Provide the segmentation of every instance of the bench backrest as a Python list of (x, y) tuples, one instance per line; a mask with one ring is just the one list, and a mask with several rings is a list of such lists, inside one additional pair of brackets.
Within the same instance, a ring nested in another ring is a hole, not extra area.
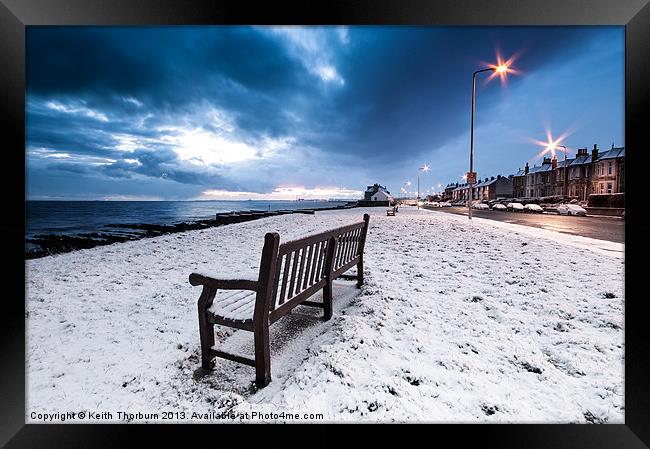
[[(273, 282), (268, 284), (271, 288), (269, 302), (269, 310), (273, 316), (280, 316), (325, 286), (329, 277), (334, 278), (346, 271), (360, 261), (363, 252), (369, 219), (369, 215), (364, 213), (364, 220), (360, 222), (283, 243), (278, 247), (276, 256), (272, 263), (262, 261), (261, 267), (260, 278), (262, 277), (262, 270), (274, 268)], [(267, 234), (267, 241), (271, 241), (270, 234)]]

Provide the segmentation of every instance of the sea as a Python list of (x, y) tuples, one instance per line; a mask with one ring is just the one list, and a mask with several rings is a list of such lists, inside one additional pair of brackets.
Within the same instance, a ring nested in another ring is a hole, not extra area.
[(74, 236), (83, 233), (107, 232), (111, 224), (145, 224), (166, 225), (214, 218), (217, 213), (254, 210), (263, 211), (289, 209), (318, 209), (345, 204), (346, 201), (301, 200), (289, 201), (269, 200), (265, 201), (255, 200), (236, 201), (217, 200), (213, 201), (26, 201), (26, 239), (49, 234)]

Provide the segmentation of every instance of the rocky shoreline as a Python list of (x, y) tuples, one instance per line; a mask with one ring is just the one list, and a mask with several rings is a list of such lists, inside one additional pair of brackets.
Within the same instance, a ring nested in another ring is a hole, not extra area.
[(189, 222), (182, 222), (168, 225), (160, 224), (133, 223), (129, 224), (109, 224), (104, 227), (106, 231), (87, 233), (81, 233), (73, 235), (53, 234), (42, 234), (26, 239), (26, 243), (38, 248), (25, 251), (25, 259), (34, 259), (52, 255), (128, 241), (160, 236), (166, 234), (196, 230), (248, 221), (270, 216), (298, 213), (305, 214), (313, 214), (317, 211), (356, 208), (358, 203), (346, 203), (348, 204), (325, 208), (266, 211), (257, 210), (239, 211), (227, 213), (217, 213), (214, 219), (206, 219)]

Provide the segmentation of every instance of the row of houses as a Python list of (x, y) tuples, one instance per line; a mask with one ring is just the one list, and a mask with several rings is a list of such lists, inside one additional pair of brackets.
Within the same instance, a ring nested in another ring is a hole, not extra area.
[[(583, 201), (587, 200), (590, 194), (605, 194), (624, 193), (625, 147), (613, 147), (601, 153), (595, 144), (590, 155), (587, 148), (578, 149), (575, 158), (567, 158), (565, 171), (564, 159), (558, 160), (556, 155), (544, 158), (541, 165), (529, 167), (528, 163), (514, 175), (493, 177), (478, 181), (472, 188), (472, 199), (477, 201), (504, 198), (535, 198), (553, 196), (565, 196)], [(470, 186), (467, 184), (451, 183), (444, 189), (443, 200), (466, 200), (469, 196)]]
[(519, 170), (513, 177), (513, 197), (542, 197), (556, 195), (563, 195), (583, 201), (588, 199), (590, 194), (603, 194), (624, 193), (624, 183), (625, 147), (613, 147), (609, 150), (601, 152), (595, 144), (590, 155), (587, 148), (578, 149), (576, 156), (567, 160), (567, 167), (565, 173), (564, 160), (558, 161), (556, 156), (544, 159), (541, 165), (530, 168), (527, 163), (523, 170)]
[[(473, 187), (473, 200), (490, 200), (500, 198), (509, 198), (513, 196), (512, 180), (513, 176), (504, 176), (498, 175), (496, 178), (492, 177), (479, 180)], [(466, 183), (462, 184), (456, 183), (454, 184), (449, 184), (445, 189), (443, 196), (443, 200), (452, 200), (450, 201), (466, 200), (469, 196), (469, 190), (470, 186)]]

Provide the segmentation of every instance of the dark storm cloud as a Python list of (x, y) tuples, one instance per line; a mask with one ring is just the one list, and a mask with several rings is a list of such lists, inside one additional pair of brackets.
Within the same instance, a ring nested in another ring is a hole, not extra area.
[[(512, 28), (507, 29), (398, 27), (389, 31), (377, 28), (375, 33), (352, 30), (351, 41), (358, 42), (353, 50), (359, 57), (344, 62), (341, 70), (350, 92), (330, 110), (315, 112), (313, 119), (316, 123), (335, 124), (335, 129), (344, 130), (329, 137), (328, 151), (353, 151), (361, 156), (372, 155), (374, 160), (383, 162), (406, 150), (414, 153), (429, 152), (466, 129), (469, 117), (472, 72), (483, 67), (481, 61), (496, 62), (495, 48), (499, 48), (502, 55), (507, 58), (516, 53), (520, 54), (515, 63), (519, 67), (525, 67), (525, 71), (532, 72), (539, 66), (555, 63), (590, 39), (589, 34), (577, 28), (554, 28), (550, 29)], [(498, 85), (481, 91), (481, 103), (487, 108), (499, 93)], [(509, 82), (515, 86), (518, 79), (514, 76)], [(318, 120), (318, 115), (326, 115), (326, 120)]]
[[(598, 37), (607, 36), (608, 29), (567, 27), (507, 28), (351, 27), (343, 40), (334, 28), (291, 28), (279, 31), (261, 27), (28, 27), (27, 32), (27, 134), (29, 149), (65, 152), (75, 156), (66, 161), (38, 161), (39, 153), (34, 153), (33, 167), (63, 170), (125, 181), (147, 177), (212, 188), (268, 191), (271, 187), (296, 180), (297, 170), (281, 169), (290, 157), (296, 167), (314, 162), (314, 154), (327, 155), (334, 161), (345, 157), (346, 169), (355, 164), (365, 170), (386, 170), (396, 160), (415, 159), (434, 154), (440, 146), (468, 132), (472, 71), (482, 67), (481, 62), (494, 62), (496, 48), (505, 59), (517, 53), (515, 65), (524, 72), (508, 83), (515, 88), (525, 74), (572, 59)], [(183, 160), (173, 149), (180, 129), (190, 135), (204, 132), (259, 148), (257, 177), (249, 166), (238, 173), (219, 163), (204, 167)], [(486, 117), (502, 91), (496, 80), (486, 86), (479, 80), (481, 117)], [(260, 149), (267, 138), (291, 138), (296, 151), (278, 150), (272, 160)], [(314, 183), (325, 183), (334, 176), (331, 172), (313, 172)], [(104, 164), (89, 164), (92, 157), (107, 159)], [(345, 183), (357, 187), (358, 180), (351, 179)]]

